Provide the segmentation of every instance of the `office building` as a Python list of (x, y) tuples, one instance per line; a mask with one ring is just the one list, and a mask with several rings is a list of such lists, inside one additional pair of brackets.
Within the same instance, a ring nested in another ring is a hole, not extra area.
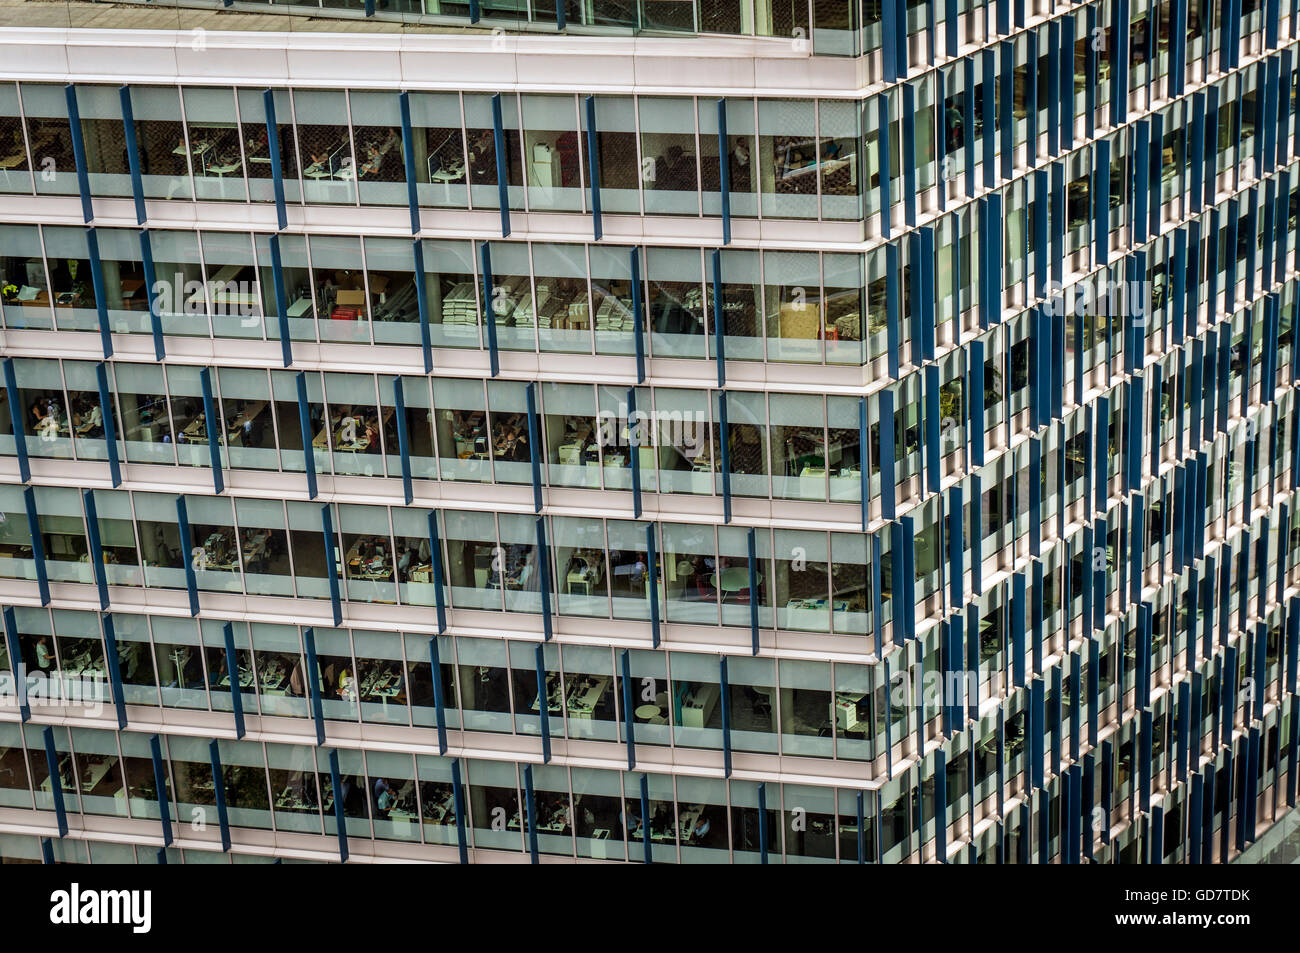
[(1300, 159), (1293, 130), (1300, 13), (1278, 0), (1137, 0), (770, 4), (769, 0), (232, 2), (11, 2), (0, 27), (0, 604), (4, 610), (0, 720), (0, 858), (41, 862), (1187, 863), (1234, 860), (1295, 806), (1300, 615), (1296, 317)]

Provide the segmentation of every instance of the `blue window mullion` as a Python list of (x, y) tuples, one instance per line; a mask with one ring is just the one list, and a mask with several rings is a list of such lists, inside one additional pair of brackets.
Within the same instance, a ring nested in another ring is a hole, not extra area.
[[(1059, 155), (1062, 136), (1061, 112), (1062, 108), (1062, 74), (1060, 62), (1061, 23), (1073, 22), (1071, 17), (1066, 17), (1059, 21), (1054, 20), (1049, 23), (1047, 56), (1048, 60), (1047, 89), (1047, 125), (1048, 155), (1053, 156)], [(1028, 35), (1032, 38), (1036, 35), (1032, 30)], [(1033, 156), (1037, 158), (1036, 148)], [(1069, 95), (1074, 95), (1071, 89)]]
[(925, 486), (927, 492), (936, 493), (940, 491), (942, 476), (942, 453), (940, 443), (940, 379), (938, 363), (926, 364), (923, 372), (924, 387)]
[(107, 578), (101, 541), (97, 511), (93, 489), (85, 489), (82, 494), (89, 544), (89, 556), (98, 593), (101, 610), (107, 610), (110, 604)]
[(539, 584), (544, 640), (548, 641), (552, 638), (551, 573), (551, 563), (544, 516), (539, 515), (535, 523), (538, 554)]
[(425, 268), (422, 239), (417, 238), (413, 240), (414, 280), (416, 290), (421, 340), (425, 374), (431, 373), (433, 368), (430, 321), (426, 296), (426, 285)]
[(336, 627), (342, 624), (340, 585), (338, 562), (335, 554), (338, 544), (334, 531), (330, 503), (324, 503), (321, 508), (321, 521), (330, 596), (333, 615), (333, 622)]
[(878, 123), (877, 139), (879, 174), (878, 182), (879, 196), (880, 231), (883, 238), (888, 239), (891, 235), (890, 223), (891, 213), (890, 181), (891, 173), (890, 139), (889, 135), (890, 121), (889, 93), (882, 93), (877, 97)]
[(1108, 140), (1102, 139), (1095, 143), (1091, 194), (1093, 210), (1094, 267), (1105, 267), (1109, 261), (1109, 208), (1110, 186), (1110, 144)]
[(632, 311), (634, 323), (634, 338), (638, 384), (643, 384), (645, 380), (644, 306), (640, 270), (640, 246), (633, 246), (630, 250), (630, 275), (632, 290)]
[(888, 522), (896, 518), (896, 494), (894, 398), (893, 390), (885, 389), (878, 394), (878, 425), (880, 456), (880, 493), (882, 518)]
[(714, 345), (718, 387), (722, 388), (726, 386), (725, 324), (723, 318), (724, 311), (721, 272), (720, 250), (714, 249), (710, 255), (711, 271), (712, 319), (714, 334)]
[[(349, 857), (347, 819), (342, 791), (338, 753), (337, 749), (331, 749), (328, 755), (328, 763), (333, 801), (333, 809), (335, 821), (340, 863), (346, 863)], [(366, 16), (372, 16), (374, 0), (366, 0)]]
[(297, 395), (299, 423), (304, 463), (308, 492), (308, 500), (314, 500), (317, 495), (317, 483), (313, 442), (314, 434), (311, 432), (306, 377), (305, 372), (299, 371), (295, 379)]
[(93, 221), (94, 215), (82, 127), (80, 122), (78, 102), (75, 84), (66, 84), (65, 89), (65, 97), (69, 120), (69, 125), (84, 222), (89, 223)]
[[(594, 96), (589, 95), (584, 98), (588, 160), (588, 170), (594, 240), (599, 241), (603, 235), (602, 222), (598, 141), (596, 118), (596, 105)], [(564, 1), (557, 0), (557, 4)]]
[(540, 441), (540, 430), (536, 398), (536, 386), (534, 382), (528, 382), (525, 386), (526, 414), (527, 418), (530, 466), (532, 481), (534, 512), (539, 514), (543, 508), (541, 467), (542, 465), (542, 449)]
[(183, 494), (179, 494), (176, 499), (177, 524), (181, 547), (181, 555), (184, 565), (189, 600), (190, 616), (197, 616), (199, 612), (195, 563), (194, 543), (189, 522), (186, 501)]
[(210, 456), (210, 467), (213, 479), (214, 493), (220, 495), (224, 490), (224, 482), (222, 474), (222, 463), (220, 451), (220, 436), (222, 425), (222, 418), (216, 411), (211, 383), (210, 368), (204, 367), (199, 372), (206, 426), (208, 447)]
[(393, 381), (396, 424), (404, 500), (405, 504), (409, 506), (413, 500), (412, 473), (410, 459), (410, 451), (403, 383), (401, 376), (395, 376)]
[(984, 396), (984, 382), (985, 366), (983, 341), (977, 340), (971, 342), (966, 356), (967, 364), (965, 382), (969, 408), (968, 437), (970, 447), (971, 467), (982, 467), (985, 463), (984, 443), (985, 429)]
[[(628, 388), (626, 395), (629, 447), (634, 519), (640, 519), (643, 509), (642, 505), (640, 452), (642, 441), (640, 430), (641, 418), (637, 411), (636, 402), (636, 388)], [(653, 447), (653, 436), (649, 444)]]
[(538, 704), (543, 763), (549, 763), (551, 759), (551, 736), (549, 710), (550, 706), (550, 695), (545, 662), (545, 647), (540, 643), (535, 646), (535, 676), (538, 687)]
[(139, 153), (132, 106), (130, 87), (123, 84), (119, 89), (119, 95), (123, 120), (125, 146), (137, 220), (137, 224), (144, 225), (147, 220)]
[(728, 245), (731, 240), (729, 157), (726, 98), (719, 98), (716, 102), (718, 134), (719, 178), (723, 240), (722, 245)]
[[(998, 77), (998, 114), (997, 123), (1000, 133), (1001, 165), (1001, 175), (1004, 180), (1011, 180), (1014, 169), (1014, 123), (1013, 114), (1015, 53), (1013, 42), (1004, 42), (1000, 44), (998, 58), (1000, 70)], [(991, 64), (994, 51), (988, 50), (986, 64)], [(986, 133), (990, 129), (986, 126)]]
[(724, 510), (724, 523), (731, 523), (731, 495), (729, 433), (727, 392), (723, 390), (718, 392), (718, 403), (720, 434), (719, 444), (721, 459), (720, 464), (721, 472), (720, 476)]
[(633, 717), (630, 665), (630, 653), (628, 649), (623, 649), (620, 653), (620, 669), (622, 684), (623, 726), (629, 771), (634, 769), (636, 764), (635, 755), (635, 723)]
[(404, 91), (399, 94), (399, 104), (402, 132), (403, 155), (412, 235), (418, 235), (421, 229), (418, 189), (416, 174), (414, 147), (414, 140), (408, 91)]
[(887, 365), (889, 376), (896, 381), (900, 375), (901, 353), (899, 267), (899, 248), (895, 243), (885, 245), (886, 261), (886, 307)]
[(901, 167), (903, 182), (904, 215), (906, 225), (915, 227), (917, 219), (916, 171), (915, 118), (915, 92), (911, 84), (905, 83), (901, 85), (902, 105), (900, 117), (902, 146)]
[(274, 98), (274, 90), (267, 88), (263, 93), (263, 103), (267, 130), (268, 156), (272, 174), (274, 198), (276, 206), (278, 227), (281, 231), (287, 227), (287, 214), (277, 119)]
[[(1027, 165), (1034, 166), (1039, 158), (1037, 142), (1038, 138), (1038, 37), (1036, 29), (1024, 33), (1027, 52), (1025, 93), (1026, 127), (1026, 149)], [(1014, 119), (1011, 129), (1014, 144)], [(1014, 70), (1014, 54), (1011, 61)], [(1014, 71), (1011, 85), (1014, 87)], [(1055, 137), (1049, 130), (1049, 138)]]
[[(324, 745), (326, 737), (323, 710), (323, 701), (321, 693), (321, 678), (314, 636), (314, 628), (308, 627), (303, 632), (303, 641), (305, 653), (306, 677), (310, 708), (315, 730), (316, 745)], [(332, 547), (327, 545), (326, 559), (332, 559)]]
[(105, 359), (112, 356), (113, 350), (108, 313), (106, 288), (103, 277), (102, 262), (100, 255), (97, 234), (94, 227), (87, 227), (85, 231), (92, 283), (95, 296), (98, 327), (100, 333), (102, 353)]
[(444, 568), (437, 510), (431, 510), (427, 518), (430, 543), (430, 557), (435, 593), (436, 614), (439, 634), (446, 632), (446, 601), (444, 589)]
[(159, 734), (155, 734), (150, 737), (151, 756), (156, 792), (156, 796), (160, 817), (160, 821), (163, 833), (163, 847), (169, 847), (173, 844), (167, 777), (161, 753), (161, 740)]
[(272, 234), (269, 238), (273, 286), (276, 308), (277, 323), (283, 366), (287, 368), (291, 366), (293, 360), (291, 339), (288, 323), (286, 286), (284, 278), (279, 238), (279, 234)]
[(233, 633), (233, 625), (229, 622), (225, 622), (222, 628), (223, 640), (223, 649), (230, 681), (230, 693), (235, 726), (235, 739), (242, 739), (246, 732), (238, 660), (235, 647)]
[(128, 723), (126, 711), (126, 705), (120, 665), (120, 657), (112, 615), (105, 612), (101, 617), (102, 631), (105, 648), (105, 659), (108, 672), (108, 678), (119, 730), (125, 729)]
[(966, 197), (971, 198), (975, 196), (975, 149), (974, 126), (976, 110), (975, 91), (976, 83), (975, 58), (973, 54), (962, 59), (964, 67), (963, 118), (962, 124), (963, 136), (964, 169), (963, 173)]
[(488, 341), (490, 373), (494, 379), (500, 373), (494, 293), (494, 280), (489, 243), (485, 241), (479, 244), (480, 273), (482, 289), (482, 313)]
[(156, 361), (162, 362), (166, 357), (160, 316), (154, 262), (148, 229), (140, 229), (139, 234), (139, 241), (145, 278), (145, 293), (148, 306)]
[(213, 739), (209, 743), (209, 752), (213, 793), (217, 814), (222, 848), (222, 852), (230, 852), (232, 845), (229, 820), (228, 805), (224, 781), (224, 772), (220, 756), (219, 740)]

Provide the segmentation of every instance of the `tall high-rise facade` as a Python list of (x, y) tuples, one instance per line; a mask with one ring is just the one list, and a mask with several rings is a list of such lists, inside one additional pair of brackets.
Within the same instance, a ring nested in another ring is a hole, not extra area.
[(0, 6), (0, 857), (6, 862), (187, 862), (1184, 863), (1233, 860), (1294, 806), (1297, 786), (1300, 529), (1296, 339), (1300, 157), (1292, 127), (1300, 63), (1300, 9), (1280, 0), (871, 0), (402, 0), (97, 2), (12, 0)]

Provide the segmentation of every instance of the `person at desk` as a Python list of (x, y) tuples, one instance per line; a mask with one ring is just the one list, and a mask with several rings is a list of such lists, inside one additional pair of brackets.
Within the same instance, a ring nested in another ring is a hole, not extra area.
[(619, 813), (619, 822), (626, 832), (628, 837), (635, 840), (643, 838), (643, 823), (641, 818), (636, 812), (629, 809), (625, 809)]
[(97, 402), (88, 402), (89, 409), (74, 414), (73, 422), (77, 436), (90, 438), (103, 437), (103, 421), (101, 408)]
[(340, 674), (338, 682), (337, 693), (339, 698), (344, 701), (351, 702), (356, 701), (355, 683), (354, 676), (345, 668)]
[(397, 795), (385, 778), (380, 777), (376, 779), (374, 787), (374, 795), (377, 818), (387, 820), (391, 810), (397, 806)]
[(499, 460), (515, 462), (525, 462), (529, 459), (527, 430), (523, 423), (521, 415), (513, 415), (501, 424), (498, 438), (495, 444), (496, 455)]
[(701, 812), (694, 822), (690, 831), (686, 832), (688, 837), (696, 840), (703, 839), (708, 833), (710, 829), (710, 823), (707, 817)]
[(693, 156), (688, 156), (680, 145), (674, 144), (656, 161), (656, 176), (655, 187), (660, 189), (681, 190), (693, 190), (696, 170)]
[(383, 163), (383, 156), (379, 149), (374, 143), (367, 145), (364, 160), (359, 169), (359, 177), (377, 174)]
[(255, 133), (246, 139), (245, 144), (245, 152), (250, 159), (266, 157), (268, 150), (268, 139), (265, 127), (258, 127)]
[(397, 572), (400, 579), (404, 581), (409, 581), (409, 574), (411, 569), (415, 562), (415, 553), (412, 547), (408, 546), (404, 546), (399, 557), (397, 565)]
[(730, 185), (733, 192), (748, 192), (752, 190), (751, 180), (752, 168), (749, 151), (744, 138), (738, 138), (729, 156)]
[(494, 133), (492, 129), (480, 129), (469, 143), (469, 162), (475, 179), (488, 183), (495, 177), (495, 162), (490, 159), (495, 154)]
[(36, 664), (38, 669), (46, 674), (50, 671), (53, 661), (53, 654), (50, 648), (47, 636), (41, 636), (38, 640), (36, 646)]

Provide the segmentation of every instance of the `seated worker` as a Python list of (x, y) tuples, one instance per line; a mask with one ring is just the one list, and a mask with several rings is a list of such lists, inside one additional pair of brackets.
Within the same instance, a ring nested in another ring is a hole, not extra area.
[(88, 410), (74, 414), (73, 422), (78, 436), (93, 438), (103, 436), (103, 422), (101, 408), (97, 402), (88, 402)]

